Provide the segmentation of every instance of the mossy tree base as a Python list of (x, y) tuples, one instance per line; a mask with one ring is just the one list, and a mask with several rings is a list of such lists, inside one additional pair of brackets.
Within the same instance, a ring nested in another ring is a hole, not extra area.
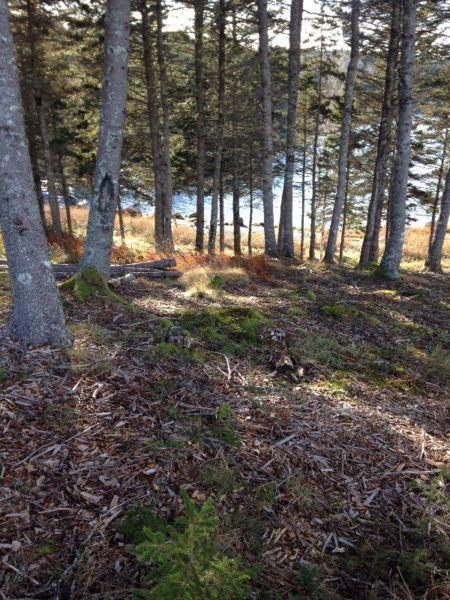
[(60, 285), (60, 290), (72, 291), (76, 300), (81, 303), (85, 302), (95, 293), (123, 306), (130, 310), (134, 310), (134, 307), (120, 296), (109, 288), (107, 278), (94, 268), (88, 267), (81, 269), (71, 277)]

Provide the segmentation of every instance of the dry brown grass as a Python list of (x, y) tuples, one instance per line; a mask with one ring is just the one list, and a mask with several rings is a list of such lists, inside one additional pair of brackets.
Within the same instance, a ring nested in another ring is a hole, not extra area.
[[(182, 271), (201, 265), (228, 266), (242, 267), (247, 271), (265, 278), (269, 270), (274, 268), (261, 255), (264, 249), (264, 237), (261, 228), (255, 229), (252, 244), (254, 255), (245, 259), (232, 256), (233, 241), (232, 232), (227, 227), (225, 243), (225, 253), (214, 257), (193, 253), (195, 238), (195, 226), (187, 220), (176, 219), (172, 222), (176, 250), (179, 255), (177, 261)], [(121, 241), (118, 218), (115, 219), (113, 261), (117, 263), (135, 262), (158, 257), (154, 248), (154, 216), (134, 216), (123, 214), (126, 239), (125, 246)], [(72, 238), (64, 235), (64, 240), (51, 239), (51, 249), (52, 259), (60, 262), (79, 259), (82, 253), (87, 221), (88, 211), (87, 207), (71, 207), (74, 234)], [(410, 270), (421, 270), (426, 256), (429, 233), (429, 227), (411, 227), (406, 230), (404, 249), (403, 266)], [(344, 257), (351, 264), (357, 264), (363, 236), (361, 232), (350, 230), (346, 237)], [(443, 247), (443, 267), (450, 270), (450, 236), (447, 236)], [(243, 229), (242, 234), (242, 247), (246, 252), (248, 229)], [(380, 235), (381, 243), (380, 251), (383, 251), (385, 233), (383, 228)], [(299, 232), (295, 230), (296, 251), (299, 251)], [(65, 228), (65, 212), (61, 211), (62, 222)], [(4, 252), (0, 243), (0, 255)], [(306, 241), (310, 233), (306, 230)]]

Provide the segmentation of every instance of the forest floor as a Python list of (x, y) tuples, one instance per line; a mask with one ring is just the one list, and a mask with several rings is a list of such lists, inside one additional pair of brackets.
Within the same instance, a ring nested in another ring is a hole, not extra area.
[[(146, 567), (137, 563), (119, 524), (133, 505), (149, 506), (168, 522), (183, 510), (181, 487), (199, 504), (210, 497), (221, 524), (216, 536), (221, 549), (252, 568), (249, 598), (378, 599), (449, 598), (444, 568), (450, 560), (448, 478), (448, 415), (450, 283), (446, 277), (408, 273), (400, 283), (385, 283), (367, 273), (346, 268), (324, 269), (321, 265), (287, 266), (256, 259), (212, 268), (212, 285), (199, 299), (182, 284), (195, 287), (195, 274), (180, 282), (151, 282), (138, 279), (123, 286), (119, 291), (136, 309), (134, 313), (96, 297), (83, 306), (64, 294), (65, 311), (75, 342), (68, 352), (45, 348), (26, 351), (12, 343), (0, 342), (0, 598), (130, 599), (132, 588), (146, 587)], [(299, 369), (297, 374), (274, 372), (274, 359), (286, 353)], [(0, 279), (0, 322), (6, 320), (10, 302), (7, 278)], [(178, 331), (178, 339), (167, 337), (170, 331)]]

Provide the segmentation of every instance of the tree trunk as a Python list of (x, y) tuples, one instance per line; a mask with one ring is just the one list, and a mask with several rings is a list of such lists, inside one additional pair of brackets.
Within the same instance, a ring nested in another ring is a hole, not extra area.
[(314, 132), (313, 153), (312, 176), (312, 188), (311, 207), (310, 230), (309, 260), (315, 260), (316, 229), (317, 207), (317, 197), (318, 179), (317, 175), (318, 161), (318, 150), (320, 126), (322, 95), (322, 81), (323, 59), (323, 48), (324, 44), (323, 33), (321, 33), (321, 40), (319, 60), (318, 86), (317, 89), (317, 106)]
[(66, 346), (70, 341), (48, 254), (45, 236), (38, 208), (25, 129), (17, 66), (15, 60), (7, 4), (7, 0), (0, 0), (0, 88), (2, 92), (0, 96), (0, 171), (2, 178), (0, 189), (0, 221), (10, 274), (13, 304), (11, 317), (6, 330), (7, 334), (23, 343), (33, 345), (52, 344)]
[(213, 188), (211, 202), (211, 212), (210, 227), (208, 243), (208, 254), (215, 254), (218, 214), (218, 199), (220, 188), (220, 183), (222, 162), (224, 119), (225, 70), (225, 35), (226, 15), (225, 0), (219, 0), (218, 25), (218, 41), (219, 45), (218, 58), (218, 107), (216, 131), (216, 151), (214, 169)]
[(162, 170), (161, 151), (160, 120), (156, 92), (156, 80), (154, 66), (153, 48), (151, 39), (150, 22), (147, 0), (140, 0), (139, 6), (141, 14), (141, 29), (143, 44), (143, 54), (145, 71), (146, 83), (147, 111), (149, 124), (154, 180), (154, 193), (155, 211), (154, 215), (155, 223), (154, 229), (155, 247), (156, 251), (163, 251), (164, 245), (163, 220)]
[(264, 221), (265, 253), (270, 256), (277, 256), (277, 246), (274, 227), (273, 198), (273, 153), (272, 130), (272, 96), (268, 28), (267, 0), (257, 0), (259, 35), (259, 51), (261, 86), (262, 106), (262, 123), (263, 163), (262, 173), (263, 177), (263, 199)]
[(195, 84), (196, 88), (197, 132), (197, 190), (196, 213), (196, 232), (195, 249), (202, 253), (204, 246), (204, 232), (205, 220), (204, 213), (205, 161), (206, 145), (204, 103), (203, 55), (204, 12), (205, 4), (205, 0), (195, 0)]
[(167, 87), (167, 76), (166, 67), (165, 48), (163, 36), (163, 26), (162, 7), (161, 0), (156, 0), (157, 40), (157, 48), (159, 71), (163, 134), (162, 141), (162, 167), (163, 177), (162, 194), (163, 200), (162, 204), (163, 208), (162, 222), (163, 228), (163, 252), (172, 253), (174, 249), (172, 231), (172, 219), (173, 191), (172, 174), (170, 152), (169, 111)]
[(289, 57), (288, 70), (288, 103), (286, 149), (284, 180), (278, 237), (278, 249), (281, 256), (288, 258), (293, 258), (294, 254), (293, 220), (293, 184), (295, 168), (296, 133), (297, 105), (300, 62), (300, 46), (303, 5), (303, 0), (291, 0)]
[(303, 145), (302, 168), (302, 181), (301, 204), (301, 228), (300, 251), (300, 262), (304, 262), (305, 240), (305, 216), (306, 196), (306, 192), (305, 188), (306, 184), (306, 167), (307, 145), (307, 112), (305, 107), (305, 111), (303, 117)]
[(47, 189), (51, 213), (52, 229), (57, 235), (62, 235), (62, 228), (57, 194), (56, 189), (53, 160), (51, 152), (44, 106), (43, 101), (43, 95), (39, 81), (38, 68), (38, 60), (36, 47), (35, 26), (36, 15), (35, 12), (35, 5), (33, 0), (27, 0), (27, 38), (30, 54), (30, 74), (32, 94), (37, 116), (39, 132), (42, 144), (46, 175), (47, 179)]
[(386, 67), (384, 93), (379, 130), (377, 149), (371, 197), (369, 205), (365, 234), (361, 250), (359, 266), (378, 259), (378, 241), (384, 195), (390, 140), (390, 135), (393, 117), (393, 102), (396, 66), (399, 46), (401, 6), (400, 0), (393, 0), (390, 30), (390, 36)]
[(70, 196), (65, 175), (63, 163), (61, 155), (59, 151), (57, 156), (58, 160), (58, 166), (60, 178), (62, 195), (65, 207), (66, 218), (67, 226), (67, 230), (69, 235), (73, 235), (73, 229), (71, 216), (70, 203)]
[(406, 217), (406, 205), (411, 139), (411, 132), (413, 113), (413, 87), (415, 48), (416, 9), (416, 0), (404, 0), (403, 24), (401, 58), (399, 71), (398, 100), (399, 108), (397, 129), (396, 148), (392, 178), (393, 184), (392, 204), (389, 217), (389, 234), (385, 250), (380, 265), (380, 272), (388, 279), (399, 279), (399, 268), (403, 247)]
[(93, 267), (105, 276), (109, 277), (114, 222), (119, 192), (119, 183), (125, 114), (130, 22), (130, 0), (108, 0), (106, 10), (104, 76), (102, 92), (99, 139), (93, 186), (93, 193), (90, 207), (85, 247), (82, 262), (83, 267)]
[(33, 131), (30, 131), (28, 137), (30, 158), (33, 176), (39, 211), (45, 232), (47, 229), (47, 222), (45, 212), (44, 201), (41, 182), (41, 177), (39, 169), (38, 158), (35, 135)]
[(348, 210), (348, 192), (350, 177), (350, 160), (348, 160), (347, 168), (346, 173), (346, 182), (344, 198), (343, 213), (343, 218), (342, 225), (340, 246), (339, 253), (339, 263), (341, 264), (343, 260), (343, 256), (345, 245), (345, 238), (347, 226)]
[(349, 143), (351, 124), (353, 99), (359, 54), (359, 47), (360, 37), (359, 26), (360, 0), (352, 0), (351, 29), (352, 29), (350, 59), (347, 71), (345, 87), (344, 103), (339, 152), (338, 167), (337, 172), (338, 176), (337, 189), (324, 260), (330, 264), (334, 262), (334, 257), (340, 220), (344, 201)]
[[(238, 81), (239, 77), (236, 71), (232, 81), (232, 107), (233, 111), (232, 120), (232, 187), (233, 229), (233, 243), (234, 253), (238, 255), (242, 255), (241, 244), (240, 205), (239, 163), (238, 148), (239, 148), (238, 117)], [(239, 56), (239, 50), (237, 40), (236, 8), (233, 4), (232, 11), (232, 31), (233, 53), (233, 60), (235, 69), (237, 68), (236, 63)]]
[(125, 230), (123, 216), (123, 212), (120, 197), (119, 195), (118, 200), (117, 207), (117, 211), (119, 222), (119, 224), (121, 239), (122, 244), (125, 244)]
[(249, 186), (249, 215), (248, 238), (248, 254), (252, 256), (252, 238), (253, 216), (253, 157), (251, 157), (250, 160)]
[(446, 159), (449, 127), (447, 125), (445, 132), (443, 149), (440, 166), (438, 174), (438, 179), (437, 183), (436, 192), (433, 205), (429, 239), (428, 248), (429, 253), (433, 240), (435, 230), (436, 218), (438, 210), (439, 200)]
[(219, 246), (220, 252), (225, 252), (225, 226), (224, 203), (224, 184), (223, 169), (221, 164), (220, 174), (219, 191)]
[(434, 238), (428, 253), (426, 264), (426, 267), (433, 272), (442, 272), (441, 260), (442, 256), (442, 250), (448, 225), (450, 212), (450, 169), (446, 175), (444, 191), (442, 198), (439, 217), (435, 232)]

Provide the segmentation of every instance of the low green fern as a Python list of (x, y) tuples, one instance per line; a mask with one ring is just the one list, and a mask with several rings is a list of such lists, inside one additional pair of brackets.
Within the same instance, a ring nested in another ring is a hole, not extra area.
[(133, 552), (141, 563), (150, 566), (149, 579), (152, 585), (150, 589), (137, 591), (138, 597), (151, 600), (244, 600), (249, 594), (248, 581), (250, 577), (247, 571), (243, 570), (236, 559), (229, 558), (218, 550), (217, 537), (218, 519), (213, 513), (212, 502), (208, 500), (198, 508), (183, 489), (182, 496), (185, 507), (185, 516), (178, 517), (173, 524), (160, 520), (145, 518), (149, 526), (144, 526), (139, 537), (139, 542), (132, 547)]

